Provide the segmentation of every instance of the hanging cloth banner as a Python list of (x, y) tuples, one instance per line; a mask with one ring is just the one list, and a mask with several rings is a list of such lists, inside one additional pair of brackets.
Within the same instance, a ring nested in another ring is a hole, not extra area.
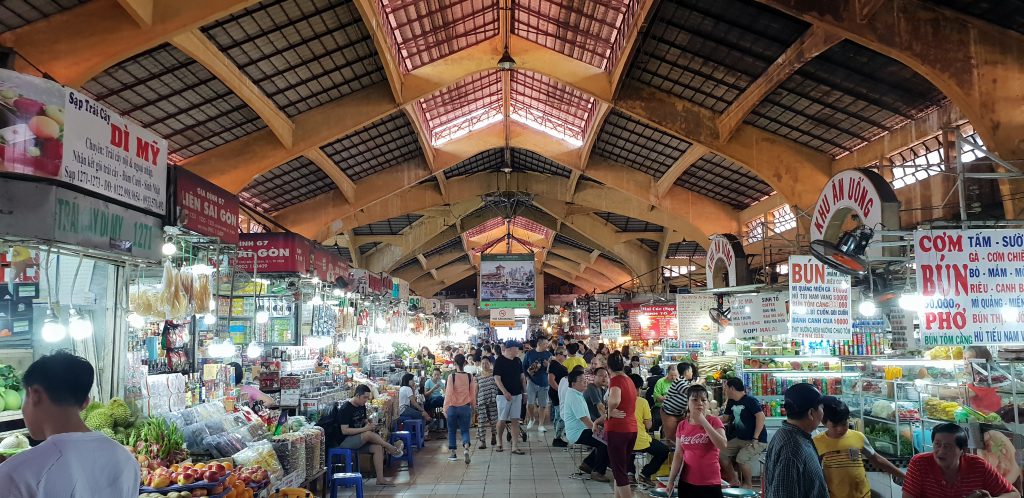
[(787, 309), (788, 299), (788, 294), (780, 292), (733, 296), (730, 301), (730, 325), (734, 327), (736, 338), (744, 340), (756, 340), (779, 335), (785, 335), (789, 334)]
[(790, 336), (799, 339), (828, 339), (847, 340), (852, 338), (850, 277), (842, 274), (809, 256), (790, 256), (789, 261), (790, 274), (789, 283), (791, 322)]
[(917, 270), (917, 287), (925, 301), (920, 317), (920, 330), (925, 347), (944, 345), (1011, 345), (1024, 344), (1024, 230), (920, 230), (915, 232), (915, 259)]
[(718, 326), (713, 323), (709, 315), (710, 310), (716, 307), (716, 296), (709, 294), (677, 294), (676, 298), (679, 338), (685, 341), (700, 341), (704, 342), (716, 340), (718, 332)]

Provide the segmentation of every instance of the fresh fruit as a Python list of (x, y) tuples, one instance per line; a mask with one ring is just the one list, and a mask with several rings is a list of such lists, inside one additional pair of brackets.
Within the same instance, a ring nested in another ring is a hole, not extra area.
[(64, 125), (64, 110), (62, 107), (55, 105), (45, 105), (44, 110), (44, 115), (51, 119), (60, 125)]
[(29, 448), (29, 440), (22, 434), (18, 433), (7, 437), (0, 444), (0, 450), (5, 450), (24, 449)]
[(156, 475), (152, 480), (150, 487), (159, 489), (160, 488), (168, 487), (171, 482), (169, 475)]
[(215, 463), (211, 465), (213, 470), (220, 476), (222, 476), (226, 473), (227, 469), (223, 464), (219, 463)]
[(12, 102), (13, 107), (23, 116), (29, 117), (32, 116), (36, 116), (42, 112), (44, 105), (40, 102), (29, 98), (19, 97)]
[(176, 481), (179, 485), (188, 485), (194, 483), (195, 479), (191, 473), (184, 473), (179, 475)]
[(91, 429), (97, 431), (105, 428), (110, 430), (113, 426), (113, 421), (109, 413), (104, 410), (97, 410), (89, 415), (85, 420), (85, 425)]
[(111, 399), (107, 407), (107, 410), (111, 417), (113, 422), (116, 426), (125, 427), (129, 426), (132, 421), (132, 414), (130, 409), (126, 402), (119, 398), (116, 397)]
[(17, 391), (8, 389), (3, 391), (3, 404), (5, 410), (20, 410), (22, 403), (21, 394)]

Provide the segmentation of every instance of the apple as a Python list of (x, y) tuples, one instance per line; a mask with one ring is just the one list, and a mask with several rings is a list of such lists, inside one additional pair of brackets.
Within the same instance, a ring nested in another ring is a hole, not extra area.
[(227, 469), (226, 468), (223, 464), (219, 463), (215, 463), (211, 465), (212, 469), (222, 476), (226, 473)]
[(193, 484), (195, 481), (191, 473), (185, 473), (178, 476), (176, 482), (180, 485), (188, 485)]
[(13, 107), (23, 116), (36, 116), (40, 114), (44, 108), (44, 104), (36, 100), (23, 97), (18, 97), (12, 103)]
[(215, 471), (209, 470), (202, 475), (204, 480), (211, 483), (219, 481), (219, 475)]
[(151, 487), (156, 488), (162, 488), (167, 487), (172, 483), (169, 477), (165, 475), (160, 475), (155, 477), (152, 482)]

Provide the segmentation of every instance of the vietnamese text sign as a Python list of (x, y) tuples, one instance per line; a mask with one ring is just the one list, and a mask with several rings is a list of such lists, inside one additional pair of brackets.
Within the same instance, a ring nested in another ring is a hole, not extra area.
[(47, 80), (4, 70), (0, 71), (0, 126), (0, 171), (54, 179), (81, 187), (108, 197), (161, 214), (166, 210), (167, 142), (153, 133), (129, 121), (79, 92)]
[(837, 339), (842, 340), (852, 338), (850, 277), (828, 267), (811, 256), (790, 256), (789, 261), (790, 272), (789, 283), (791, 322), (791, 337), (801, 339)]
[(480, 297), (480, 307), (485, 309), (496, 308), (535, 308), (535, 266), (533, 254), (481, 254), (479, 275)]
[(311, 246), (309, 241), (293, 233), (272, 232), (270, 233), (249, 233), (241, 234), (239, 240), (235, 266), (237, 270), (249, 273), (254, 272), (254, 265), (256, 273), (304, 273), (308, 271)]
[(914, 314), (898, 307), (894, 307), (889, 311), (888, 316), (891, 333), (890, 347), (894, 350), (912, 350), (917, 349), (917, 341), (914, 335)]
[(920, 329), (925, 348), (940, 345), (999, 345), (1024, 344), (1024, 237), (1024, 230), (922, 230), (915, 232), (915, 260), (917, 267), (917, 286), (926, 303), (920, 315)]
[(730, 325), (734, 327), (736, 338), (744, 340), (760, 339), (765, 337), (788, 334), (788, 317), (786, 306), (788, 296), (783, 293), (776, 292), (747, 295), (733, 296), (730, 301)]
[(712, 341), (717, 338), (718, 326), (712, 322), (709, 316), (709, 311), (716, 307), (716, 296), (709, 294), (677, 294), (676, 298), (679, 338), (688, 341)]
[(602, 337), (609, 339), (613, 339), (621, 337), (621, 324), (616, 321), (616, 317), (610, 316), (600, 317), (600, 328)]
[(177, 167), (177, 179), (175, 193), (177, 208), (177, 221), (180, 226), (197, 233), (217, 238), (227, 244), (237, 244), (239, 239), (238, 223), (239, 211), (238, 197), (185, 169)]

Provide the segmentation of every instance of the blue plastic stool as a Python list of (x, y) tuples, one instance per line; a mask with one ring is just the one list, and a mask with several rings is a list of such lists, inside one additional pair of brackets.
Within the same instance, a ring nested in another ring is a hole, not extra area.
[[(405, 446), (404, 451), (404, 455), (402, 457), (398, 457), (399, 460), (405, 460), (410, 468), (413, 467), (412, 444), (412, 433), (408, 431), (393, 431), (389, 437), (389, 443), (394, 444), (397, 440), (402, 440)], [(396, 458), (389, 455), (389, 463)]]
[(724, 488), (722, 491), (724, 497), (735, 498), (757, 498), (758, 494), (754, 491), (749, 489), (741, 488)]
[(330, 494), (331, 498), (337, 498), (337, 490), (338, 486), (343, 486), (347, 487), (356, 486), (356, 498), (363, 498), (363, 482), (362, 475), (358, 473), (336, 473), (331, 476), (330, 483)]
[[(334, 474), (334, 465), (341, 465), (340, 459), (344, 457), (344, 473), (351, 473), (353, 470), (353, 461), (355, 458), (355, 454), (351, 449), (337, 448), (331, 448), (328, 452), (326, 461), (327, 465), (324, 480), (324, 489), (333, 488), (331, 485), (331, 479)], [(336, 457), (339, 461), (335, 461)]]
[(413, 433), (413, 444), (416, 449), (420, 450), (424, 447), (425, 441), (425, 437), (423, 421), (418, 419), (409, 419), (404, 421), (405, 429)]

